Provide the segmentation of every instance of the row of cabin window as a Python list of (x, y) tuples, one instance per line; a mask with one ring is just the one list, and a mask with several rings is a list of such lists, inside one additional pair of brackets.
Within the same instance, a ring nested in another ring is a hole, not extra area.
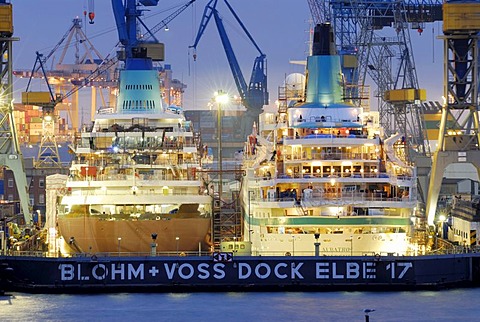
[(131, 100), (127, 101), (123, 101), (123, 109), (138, 109), (142, 108), (153, 109), (155, 108), (155, 101), (153, 100), (138, 100), (132, 101), (134, 100)]
[[(43, 194), (39, 194), (38, 199), (36, 202), (35, 199), (31, 194), (29, 198), (30, 199), (30, 203), (31, 205), (38, 204), (45, 204), (45, 195)], [(8, 194), (7, 199), (9, 201), (14, 201), (14, 195), (12, 194)]]
[[(9, 178), (7, 184), (9, 188), (13, 188), (14, 186), (14, 180), (13, 178)], [(43, 188), (45, 187), (45, 180), (43, 179), (39, 179), (38, 182), (38, 187)]]
[(151, 85), (140, 85), (136, 84), (138, 85), (127, 85), (126, 84), (125, 89), (130, 90), (152, 90), (153, 88), (153, 86)]

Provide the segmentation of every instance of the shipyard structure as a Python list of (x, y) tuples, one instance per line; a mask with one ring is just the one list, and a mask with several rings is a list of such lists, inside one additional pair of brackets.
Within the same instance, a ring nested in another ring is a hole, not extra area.
[[(480, 285), (478, 178), (446, 178), (445, 167), (471, 165), (478, 173), (480, 130), (478, 111), (478, 42), (480, 5), (475, 1), (449, 1), (430, 4), (429, 14), (418, 16), (415, 6), (391, 6), (390, 0), (372, 4), (376, 10), (362, 10), (357, 4), (333, 1), (319, 12), (321, 1), (308, 1), (314, 22), (311, 43), (303, 74), (289, 75), (279, 87), (276, 111), (262, 112), (267, 102), (265, 54), (259, 49), (249, 84), (243, 78), (217, 8), (217, 0), (208, 2), (195, 44), (195, 50), (209, 20), (214, 17), (244, 107), (228, 111), (225, 93), (219, 89), (210, 110), (185, 112), (179, 99), (186, 86), (171, 79), (171, 68), (164, 64), (164, 46), (152, 34), (167, 23), (163, 21), (151, 29), (141, 20), (144, 11), (159, 4), (157, 0), (111, 0), (120, 44), (117, 56), (71, 83), (80, 87), (57, 93), (53, 91), (42, 54), (37, 53), (34, 67), (27, 77), (47, 79), (48, 92), (22, 92), (22, 108), (6, 104), (0, 106), (4, 121), (0, 141), (0, 160), (4, 167), (4, 209), (1, 218), (0, 289), (38, 292), (127, 291), (146, 290), (161, 291), (242, 289), (264, 290), (413, 289)], [(437, 20), (443, 20), (445, 103), (425, 102), (426, 93), (418, 83), (406, 28)], [(61, 105), (81, 88), (94, 84), (94, 80), (110, 83), (108, 100), (91, 106), (89, 123), (68, 125), (60, 115)], [(6, 70), (3, 82), (8, 103), (12, 101), (13, 72), (10, 52), (13, 40), (12, 4), (5, 0), (0, 0), (0, 14), (8, 23), (0, 24)], [(402, 55), (402, 68), (380, 65), (391, 60), (362, 41), (375, 38), (374, 31), (395, 26), (396, 40), (383, 45), (398, 44)], [(378, 112), (370, 107), (370, 91), (364, 80), (367, 71), (377, 84)], [(368, 22), (347, 38), (343, 23), (348, 16)], [(25, 148), (38, 140), (36, 158), (25, 158)], [(394, 69), (402, 83), (389, 80)], [(61, 149), (64, 139), (69, 157), (64, 158)], [(427, 142), (436, 136), (436, 146)], [(188, 2), (176, 14), (190, 7)]]

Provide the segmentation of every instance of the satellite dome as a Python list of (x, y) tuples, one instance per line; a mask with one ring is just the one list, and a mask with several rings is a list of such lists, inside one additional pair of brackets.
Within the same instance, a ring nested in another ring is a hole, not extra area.
[(285, 80), (285, 86), (287, 90), (302, 90), (304, 89), (305, 81), (305, 77), (303, 74), (299, 73), (292, 73), (287, 76)]

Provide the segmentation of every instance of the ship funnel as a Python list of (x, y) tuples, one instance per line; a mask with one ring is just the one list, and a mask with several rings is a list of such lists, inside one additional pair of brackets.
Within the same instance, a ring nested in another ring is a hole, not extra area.
[(330, 24), (320, 24), (315, 27), (313, 44), (312, 49), (312, 55), (307, 58), (307, 75), (306, 98), (306, 103), (314, 103), (319, 105), (319, 107), (328, 107), (328, 105), (338, 103), (343, 103), (342, 96), (342, 90), (343, 86), (341, 69), (340, 58), (336, 53), (332, 28)]
[(315, 26), (314, 31), (312, 49), (312, 56), (325, 55), (335, 55), (336, 53), (333, 31), (330, 24), (320, 24)]

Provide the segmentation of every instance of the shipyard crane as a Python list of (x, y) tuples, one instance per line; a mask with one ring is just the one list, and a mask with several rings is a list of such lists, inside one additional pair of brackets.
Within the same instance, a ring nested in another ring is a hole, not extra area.
[(186, 9), (196, 1), (197, 0), (191, 0), (181, 6), (160, 22), (150, 29), (146, 28), (148, 34), (142, 38), (143, 41), (147, 41), (151, 38), (153, 38), (157, 43), (158, 41), (159, 40), (155, 37), (155, 33), (164, 28), (167, 28), (169, 23)]
[[(112, 0), (112, 6), (120, 43), (123, 45), (123, 50), (118, 53), (118, 59), (124, 61), (126, 70), (140, 67), (136, 64), (144, 64), (143, 68), (151, 68), (152, 61), (164, 61), (164, 44), (157, 42), (147, 42), (138, 38), (138, 26), (141, 25), (146, 29), (148, 34), (153, 34), (142, 20), (141, 13), (144, 9), (139, 6), (150, 7), (158, 5), (158, 0)], [(151, 59), (141, 59), (147, 57)]]
[[(55, 121), (56, 117), (55, 112), (55, 106), (62, 101), (63, 98), (60, 94), (54, 95), (50, 85), (43, 65), (42, 56), (43, 55), (36, 51), (36, 58), (31, 75), (27, 84), (26, 91), (22, 93), (22, 103), (26, 105), (35, 105), (42, 108), (42, 123), (43, 131), (37, 158), (37, 168), (47, 167), (62, 168), (62, 164), (61, 162), (55, 135)], [(48, 92), (33, 92), (29, 91), (32, 79), (37, 66), (38, 63), (40, 69), (47, 84)]]
[[(95, 48), (82, 29), (82, 21), (79, 17), (72, 19), (72, 24), (61, 38), (49, 53), (42, 55), (35, 68), (31, 71), (17, 70), (13, 72), (16, 77), (41, 78), (48, 77), (50, 84), (54, 87), (57, 92), (66, 92), (70, 90), (74, 87), (82, 84), (82, 80), (88, 77), (92, 73), (97, 70), (99, 66), (105, 59), (99, 51)], [(79, 114), (78, 95), (74, 95), (68, 104), (57, 105), (57, 109), (63, 109), (67, 111), (70, 118), (72, 126), (74, 130), (78, 129), (79, 123)], [(95, 84), (88, 84), (106, 87), (112, 85), (113, 72), (105, 70), (102, 81), (96, 81)], [(51, 70), (46, 70), (44, 75), (41, 70), (41, 66), (46, 68), (48, 60), (60, 51), (59, 60), (54, 63), (52, 58)], [(72, 64), (65, 63), (64, 61), (69, 49), (73, 47), (74, 60)], [(93, 85), (91, 89), (92, 103), (96, 95), (96, 89)], [(83, 48), (83, 52), (79, 51)]]
[(242, 135), (245, 139), (247, 134), (251, 132), (254, 122), (258, 122), (259, 116), (264, 105), (268, 104), (268, 96), (266, 68), (266, 56), (261, 50), (236, 13), (227, 0), (224, 1), (230, 11), (251, 42), (259, 53), (255, 59), (249, 84), (247, 84), (244, 78), (222, 20), (216, 7), (218, 0), (211, 0), (205, 7), (201, 23), (194, 43), (191, 47), (196, 50), (200, 40), (212, 16), (214, 17), (216, 24), (233, 77), (240, 97), (246, 109), (246, 117), (242, 125)]
[(2, 22), (0, 25), (0, 64), (1, 68), (0, 77), (0, 106), (0, 164), (12, 170), (14, 177), (19, 197), (22, 214), (26, 225), (32, 224), (32, 215), (30, 211), (28, 188), (23, 158), (18, 139), (13, 113), (13, 54), (12, 56), (13, 41), (17, 41), (18, 38), (13, 37), (13, 13), (12, 4), (4, 0), (0, 0), (0, 19)]
[(466, 0), (460, 1), (450, 0), (443, 3), (443, 37), (445, 50), (444, 55), (444, 94), (446, 101), (442, 109), (437, 149), (433, 155), (433, 162), (431, 170), (426, 209), (427, 219), (430, 226), (434, 226), (438, 199), (445, 169), (448, 165), (456, 163), (473, 165), (480, 174), (480, 132), (479, 109), (479, 73), (480, 65), (479, 61), (480, 11), (480, 2)]

